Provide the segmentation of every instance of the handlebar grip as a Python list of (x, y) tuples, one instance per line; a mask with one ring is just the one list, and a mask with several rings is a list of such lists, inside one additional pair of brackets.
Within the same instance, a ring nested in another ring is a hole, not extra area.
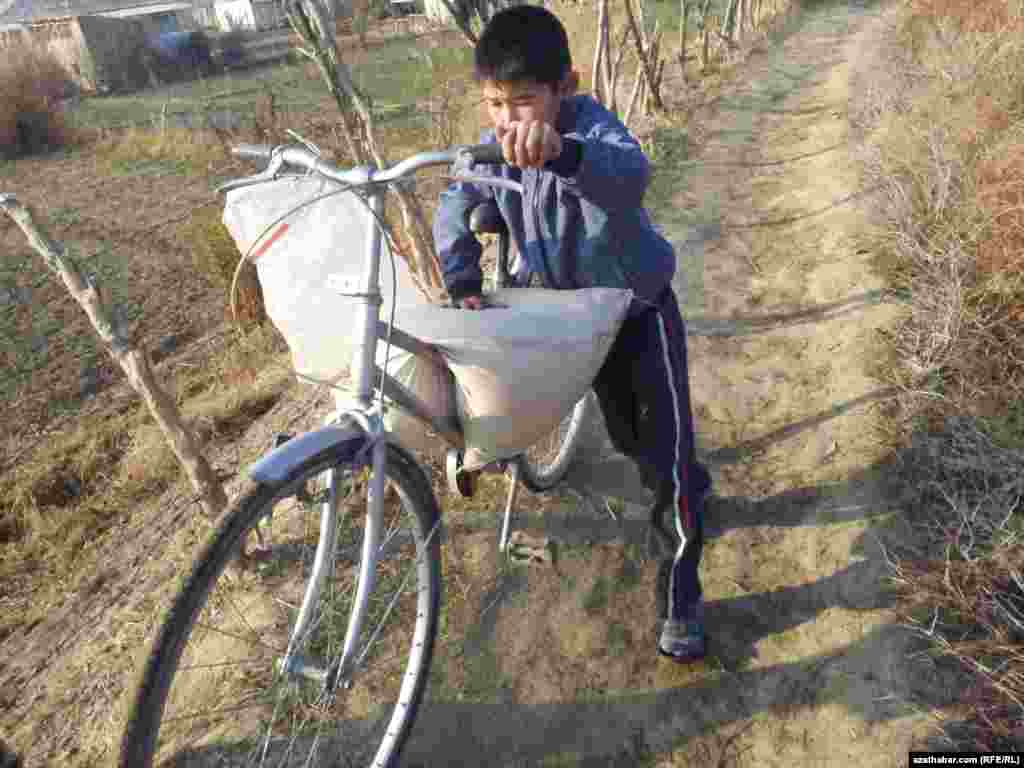
[(237, 157), (268, 160), (271, 156), (273, 147), (269, 145), (241, 144), (232, 148), (232, 154)]
[(465, 148), (465, 152), (471, 157), (474, 163), (481, 164), (505, 164), (505, 160), (502, 153), (502, 148), (501, 144), (481, 144), (469, 146)]

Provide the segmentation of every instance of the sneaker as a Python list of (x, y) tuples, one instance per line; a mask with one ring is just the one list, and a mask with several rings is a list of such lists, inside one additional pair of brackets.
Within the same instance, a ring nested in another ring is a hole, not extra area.
[(706, 653), (704, 623), (704, 603), (702, 598), (687, 610), (687, 618), (681, 621), (666, 620), (657, 646), (658, 654), (669, 658), (678, 663), (689, 663), (703, 659)]

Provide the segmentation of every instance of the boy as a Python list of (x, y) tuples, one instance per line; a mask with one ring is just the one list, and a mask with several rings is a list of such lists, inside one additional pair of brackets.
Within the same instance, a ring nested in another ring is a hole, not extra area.
[[(453, 300), (466, 309), (481, 309), (482, 274), (479, 265), (482, 248), (468, 226), (468, 212), (483, 200), (495, 200), (520, 253), (516, 279), (522, 285), (533, 273), (550, 289), (601, 287), (631, 288), (636, 296), (625, 323), (594, 385), (615, 449), (635, 460), (647, 486), (656, 496), (651, 522), (675, 554), (660, 563), (657, 591), (659, 619), (665, 619), (657, 645), (658, 653), (684, 663), (704, 657), (703, 599), (698, 574), (702, 545), (702, 503), (712, 484), (707, 470), (696, 461), (688, 381), (685, 329), (671, 285), (676, 260), (672, 245), (655, 231), (641, 202), (649, 177), (648, 162), (637, 142), (614, 116), (588, 95), (574, 95), (580, 76), (572, 69), (567, 36), (559, 19), (539, 6), (519, 5), (498, 12), (486, 26), (475, 48), (474, 78), (480, 85), (494, 129), (483, 132), (481, 143), (501, 143), (507, 166), (476, 166), (475, 173), (500, 175), (522, 183), (523, 193), (464, 182), (455, 183), (441, 195), (433, 229), (445, 281)], [(679, 540), (677, 544), (659, 524), (666, 510)]]

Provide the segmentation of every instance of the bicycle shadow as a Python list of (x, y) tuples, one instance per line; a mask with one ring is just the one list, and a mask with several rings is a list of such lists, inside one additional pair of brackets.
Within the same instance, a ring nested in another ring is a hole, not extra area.
[[(863, 558), (816, 582), (707, 602), (708, 651), (722, 666), (697, 665), (688, 684), (652, 691), (621, 692), (597, 698), (528, 705), (508, 699), (473, 703), (428, 698), (421, 706), (401, 764), (407, 768), (430, 766), (538, 766), (555, 756), (572, 755), (576, 766), (635, 766), (643, 755), (681, 748), (694, 739), (764, 715), (793, 717), (802, 710), (838, 704), (857, 715), (867, 729), (876, 724), (917, 714), (924, 701), (929, 708), (954, 706), (962, 689), (955, 670), (908, 664), (908, 657), (923, 646), (907, 629), (890, 623), (876, 626), (858, 641), (809, 658), (752, 668), (760, 641), (814, 621), (820, 615), (833, 608), (866, 610), (887, 606), (891, 602), (875, 588), (886, 567), (877, 541), (898, 533), (875, 528), (862, 535), (854, 548)], [(792, 494), (781, 494), (763, 505), (728, 504), (718, 510), (722, 528), (766, 524), (767, 518), (750, 514), (779, 509)], [(210, 759), (227, 759), (235, 745), (223, 743), (178, 754), (175, 765), (208, 765)], [(339, 722), (342, 732), (366, 733), (367, 722)], [(482, 625), (488, 623), (485, 618), (477, 629), (477, 645), (494, 642)], [(808, 523), (790, 514), (788, 525)], [(345, 751), (325, 744), (325, 754)], [(813, 495), (804, 489), (796, 494), (807, 500)]]
[[(576, 765), (636, 765), (643, 754), (681, 748), (692, 739), (748, 722), (759, 715), (789, 715), (802, 710), (838, 704), (859, 717), (866, 727), (917, 713), (923, 700), (929, 708), (953, 706), (960, 691), (955, 673), (906, 664), (918, 641), (908, 630), (892, 624), (876, 626), (857, 641), (808, 658), (758, 666), (761, 642), (812, 624), (831, 609), (866, 611), (892, 606), (892, 599), (878, 587), (887, 569), (883, 547), (908, 536), (898, 514), (885, 523), (875, 519), (898, 510), (901, 496), (889, 463), (879, 463), (836, 485), (793, 489), (764, 498), (713, 497), (704, 515), (709, 539), (735, 529), (755, 527), (839, 527), (866, 519), (869, 525), (852, 547), (854, 558), (834, 572), (813, 582), (707, 601), (709, 652), (721, 669), (710, 663), (697, 666), (688, 684), (654, 691), (621, 691), (603, 697), (538, 704), (517, 703), (508, 691), (494, 692), (491, 701), (473, 703), (430, 698), (422, 704), (403, 759), (403, 766), (464, 765), (533, 766), (560, 755), (572, 755)], [(516, 527), (547, 532), (568, 544), (642, 540), (646, 532), (645, 508), (636, 495), (615, 520), (597, 503), (570, 511), (519, 517)], [(500, 605), (527, 586), (528, 574), (513, 571), (502, 584), (480, 598), (474, 624), (465, 628), (464, 654), (468, 658), (488, 647), (501, 654), (496, 628)], [(631, 493), (641, 488), (629, 461), (621, 457), (597, 458), (601, 469), (586, 476), (620, 490), (635, 481)], [(179, 754), (177, 765), (198, 765), (231, 752), (234, 745), (222, 743), (208, 749)], [(743, 459), (742, 445), (710, 453), (722, 464)], [(338, 723), (344, 733), (366, 733), (366, 721)], [(788, 427), (773, 433), (778, 440), (792, 433)], [(641, 640), (635, 653), (654, 653)], [(767, 435), (751, 443), (764, 446)]]
[[(956, 703), (955, 674), (920, 670), (895, 692), (881, 681), (883, 663), (906, 652), (911, 646), (906, 633), (892, 626), (872, 631), (862, 641), (807, 660), (712, 676), (683, 687), (603, 698), (598, 701), (577, 701), (536, 705), (428, 703), (421, 709), (401, 763), (405, 768), (420, 768), (441, 764), (452, 766), (539, 766), (556, 756), (571, 755), (578, 766), (636, 766), (644, 755), (678, 749), (692, 740), (762, 715), (793, 716), (802, 709), (840, 704), (858, 714), (866, 727), (916, 714), (915, 698), (926, 695), (930, 703), (946, 707)], [(876, 670), (850, 683), (846, 668)]]
[[(554, 510), (543, 516), (519, 514), (516, 525), (542, 532), (572, 546), (590, 542), (605, 542), (621, 539), (629, 545), (646, 541), (647, 512), (654, 498), (644, 486), (633, 461), (612, 449), (602, 418), (599, 412), (586, 427), (577, 457), (568, 474)], [(705, 515), (705, 537), (714, 537), (732, 528), (759, 525), (785, 526), (848, 522), (861, 518), (867, 499), (888, 498), (899, 492), (897, 486), (889, 482), (888, 465), (865, 470), (842, 485), (793, 489), (773, 497), (757, 500), (713, 496), (708, 499)], [(739, 463), (757, 455), (775, 444), (817, 427), (860, 406), (893, 396), (895, 389), (886, 387), (857, 398), (836, 404), (824, 411), (741, 443), (698, 452), (699, 459), (709, 467)], [(624, 508), (618, 514), (607, 502), (608, 498), (618, 500)], [(814, 521), (807, 522), (808, 509), (814, 511)]]
[[(799, 710), (838, 704), (860, 717), (866, 726), (919, 713), (921, 707), (950, 707), (958, 701), (960, 679), (955, 671), (908, 665), (907, 658), (921, 643), (908, 629), (892, 624), (877, 625), (856, 642), (798, 661), (757, 666), (761, 641), (810, 625), (833, 608), (859, 612), (893, 607), (893, 596), (879, 587), (887, 573), (885, 549), (910, 534), (898, 515), (886, 518), (886, 512), (898, 511), (898, 485), (890, 482), (891, 466), (882, 462), (843, 482), (825, 488), (800, 488), (759, 500), (740, 498), (714, 499), (706, 514), (707, 533), (713, 537), (733, 529), (758, 526), (840, 526), (864, 520), (869, 525), (853, 544), (851, 562), (814, 582), (708, 601), (706, 614), (710, 653), (723, 668), (717, 673), (707, 667), (685, 686), (655, 691), (619, 692), (614, 696), (545, 704), (524, 704), (510, 700), (471, 704), (432, 700), (422, 707), (403, 760), (403, 766), (447, 765), (538, 765), (557, 755), (572, 755), (576, 765), (636, 765), (643, 754), (680, 748), (689, 740), (765, 714), (792, 715)], [(628, 518), (617, 524), (601, 509), (565, 521), (583, 530), (590, 542), (623, 539), (623, 529), (643, 530), (645, 520)], [(502, 654), (500, 643), (491, 634), (496, 611), (491, 610), (479, 623), (475, 646), (495, 642), (494, 653)], [(539, 518), (529, 522), (553, 531), (551, 522)]]

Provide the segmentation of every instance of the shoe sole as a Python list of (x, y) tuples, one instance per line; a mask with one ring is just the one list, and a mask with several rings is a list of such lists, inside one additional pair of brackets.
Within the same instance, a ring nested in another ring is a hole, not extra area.
[(659, 656), (669, 659), (678, 664), (688, 664), (700, 661), (706, 658), (707, 654), (706, 641), (705, 642), (705, 650), (699, 655), (690, 655), (682, 656), (669, 653), (663, 650), (659, 643), (656, 644), (656, 650)]

